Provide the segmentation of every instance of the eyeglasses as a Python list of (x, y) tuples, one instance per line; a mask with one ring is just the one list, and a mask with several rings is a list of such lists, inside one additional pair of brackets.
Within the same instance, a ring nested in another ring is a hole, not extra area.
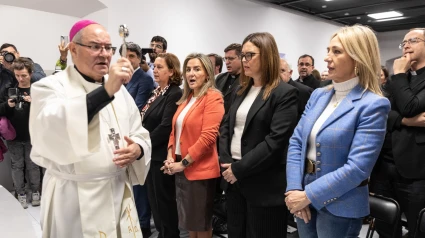
[(306, 67), (313, 66), (309, 63), (302, 63), (304, 62), (298, 64), (299, 67), (304, 67), (305, 66)]
[(256, 54), (260, 55), (260, 53), (248, 52), (246, 53), (241, 53), (240, 58), (241, 56), (241, 61), (244, 57), (246, 61), (250, 61), (254, 55), (258, 55)]
[(403, 49), (406, 44), (409, 43), (410, 45), (415, 44), (421, 41), (424, 41), (425, 43), (425, 40), (417, 37), (413, 37), (415, 38), (411, 38), (407, 40), (401, 41), (403, 42), (399, 45), (399, 49)]
[(111, 45), (99, 45), (101, 44), (86, 45), (78, 42), (74, 42), (78, 45), (89, 48), (92, 52), (96, 53), (100, 53), (102, 50), (103, 49), (109, 54), (113, 53), (112, 52), (113, 48)]
[(150, 44), (151, 48), (156, 48), (161, 50), (162, 48), (163, 50), (163, 46), (159, 44), (151, 44), (151, 46)]
[(224, 57), (223, 60), (224, 62), (228, 61), (231, 62), (239, 57)]

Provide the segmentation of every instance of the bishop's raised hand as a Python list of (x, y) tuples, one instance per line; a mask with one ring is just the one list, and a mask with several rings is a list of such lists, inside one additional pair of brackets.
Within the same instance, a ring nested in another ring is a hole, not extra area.
[(127, 84), (130, 81), (134, 71), (133, 67), (132, 67), (130, 62), (128, 59), (122, 57), (122, 58), (118, 59), (117, 63), (114, 64), (110, 67), (109, 72), (109, 76), (107, 81), (105, 84), (105, 88), (109, 96), (111, 97), (117, 92), (118, 92), (123, 84)]

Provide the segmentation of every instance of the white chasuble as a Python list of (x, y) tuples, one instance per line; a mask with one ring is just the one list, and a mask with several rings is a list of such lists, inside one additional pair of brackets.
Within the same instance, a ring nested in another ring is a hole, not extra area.
[[(88, 124), (86, 94), (102, 86), (97, 84), (88, 82), (77, 72), (73, 66), (68, 66), (65, 71), (43, 79), (33, 84), (31, 90), (32, 102), (30, 114), (30, 131), (32, 147), (31, 158), (38, 165), (46, 168), (43, 184), (43, 191), (41, 203), (41, 220), (43, 237), (58, 237), (62, 238), (91, 237), (107, 238), (120, 237), (142, 237), (132, 192), (132, 184), (143, 184), (150, 166), (151, 152), (151, 144), (148, 131), (142, 127), (139, 111), (132, 98), (123, 86), (115, 95), (115, 99), (105, 107)], [(137, 161), (127, 168), (120, 168), (112, 161), (114, 157), (115, 143), (121, 148), (128, 146), (123, 136), (127, 136), (143, 148), (144, 157)]]

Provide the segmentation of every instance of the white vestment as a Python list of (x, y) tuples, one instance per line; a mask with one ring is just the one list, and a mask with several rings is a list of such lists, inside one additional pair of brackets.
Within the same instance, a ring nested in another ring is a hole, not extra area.
[[(142, 127), (139, 111), (132, 98), (123, 86), (115, 95), (115, 99), (105, 107), (88, 123), (86, 95), (102, 85), (87, 82), (73, 66), (68, 66), (66, 70), (43, 79), (32, 85), (31, 91), (32, 103), (30, 113), (30, 131), (32, 147), (31, 158), (38, 165), (47, 169), (44, 177), (41, 204), (41, 220), (43, 237), (60, 238), (98, 237), (102, 238), (125, 237), (142, 237), (137, 214), (132, 193), (132, 184), (143, 184), (149, 169), (151, 156), (151, 143), (148, 131)], [(136, 161), (127, 168), (120, 168), (112, 162), (114, 147), (109, 137), (111, 127), (120, 135), (120, 149), (127, 146), (123, 136), (128, 136), (143, 148), (144, 157)]]

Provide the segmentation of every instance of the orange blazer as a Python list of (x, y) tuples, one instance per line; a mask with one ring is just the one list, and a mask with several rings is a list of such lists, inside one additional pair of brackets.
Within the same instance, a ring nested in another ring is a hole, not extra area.
[[(207, 93), (196, 101), (188, 111), (183, 121), (180, 141), (181, 155), (183, 159), (188, 153), (194, 161), (191, 166), (187, 167), (184, 171), (185, 175), (188, 180), (202, 180), (220, 177), (220, 172), (217, 149), (216, 143), (220, 124), (224, 114), (224, 104), (221, 92), (209, 89)], [(172, 130), (169, 141), (168, 148), (172, 147), (173, 156), (175, 160), (175, 126), (177, 118), (190, 100), (192, 96), (191, 94), (186, 101), (179, 106), (173, 118), (172, 125)]]

